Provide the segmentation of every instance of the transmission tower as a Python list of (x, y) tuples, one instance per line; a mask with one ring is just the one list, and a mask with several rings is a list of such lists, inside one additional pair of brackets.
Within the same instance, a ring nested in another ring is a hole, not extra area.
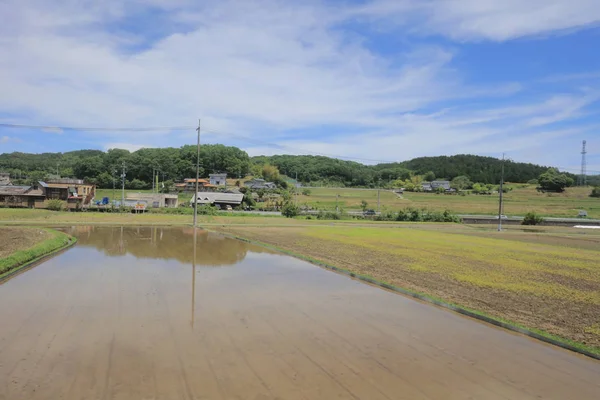
[(579, 181), (580, 186), (586, 186), (587, 184), (587, 176), (586, 168), (587, 170), (586, 155), (587, 154), (586, 147), (586, 140), (583, 140), (582, 147), (581, 156), (582, 154), (581, 167), (581, 171)]

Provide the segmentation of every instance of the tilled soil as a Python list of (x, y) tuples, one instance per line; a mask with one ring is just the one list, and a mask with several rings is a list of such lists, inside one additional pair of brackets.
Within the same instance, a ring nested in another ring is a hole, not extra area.
[[(478, 286), (456, 280), (442, 274), (410, 269), (403, 264), (403, 260), (386, 252), (348, 244), (333, 240), (316, 240), (304, 234), (306, 228), (277, 228), (221, 227), (221, 231), (255, 240), (289, 250), (362, 275), (367, 275), (396, 286), (432, 295), (453, 303), (516, 322), (530, 328), (535, 328), (594, 347), (600, 347), (600, 336), (586, 328), (600, 322), (600, 308), (597, 304), (563, 300), (551, 297), (543, 297), (520, 292), (513, 292)], [(584, 281), (559, 275), (547, 274), (546, 279), (568, 286), (600, 292), (600, 286), (597, 282)], [(488, 268), (482, 264), (481, 269)]]
[(33, 228), (11, 227), (0, 227), (0, 258), (4, 258), (13, 253), (20, 250), (24, 250), (32, 247), (38, 243), (50, 238), (50, 234), (44, 230)]

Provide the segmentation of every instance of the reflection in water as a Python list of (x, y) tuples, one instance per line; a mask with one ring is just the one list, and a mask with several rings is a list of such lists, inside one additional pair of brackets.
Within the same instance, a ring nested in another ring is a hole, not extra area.
[[(245, 258), (249, 247), (247, 243), (198, 229), (196, 235), (193, 228), (143, 227), (82, 227), (77, 226), (65, 229), (68, 234), (78, 237), (78, 246), (93, 247), (103, 252), (109, 256), (121, 256), (129, 254), (137, 258), (174, 259), (183, 263), (219, 266), (236, 264)], [(258, 247), (252, 247), (252, 252), (258, 252), (273, 253), (270, 250)], [(195, 242), (197, 246), (197, 251), (194, 247)]]

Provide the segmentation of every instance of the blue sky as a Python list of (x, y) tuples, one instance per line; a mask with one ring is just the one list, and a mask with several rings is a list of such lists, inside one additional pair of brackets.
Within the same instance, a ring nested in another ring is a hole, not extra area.
[(204, 142), (237, 145), (252, 155), (286, 153), (331, 154), (364, 161), (400, 161), (415, 157), (466, 153), (499, 156), (504, 152), (512, 159), (562, 167), (575, 172), (579, 168), (581, 140), (588, 140), (588, 170), (600, 172), (600, 12), (597, 0), (423, 0), (305, 1), (258, 0), (208, 1), (178, 0), (5, 0), (0, 3), (0, 88), (0, 123), (105, 128), (190, 126), (189, 131), (93, 131), (0, 128), (0, 152), (22, 151), (31, 152), (174, 146), (195, 142), (193, 127), (201, 117)]

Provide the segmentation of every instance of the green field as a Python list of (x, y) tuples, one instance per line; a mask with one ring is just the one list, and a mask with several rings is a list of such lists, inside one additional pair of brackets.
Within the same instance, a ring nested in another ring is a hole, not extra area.
[[(587, 210), (589, 218), (600, 218), (600, 199), (588, 197), (592, 188), (570, 188), (564, 193), (538, 193), (534, 187), (514, 184), (512, 191), (504, 195), (504, 214), (511, 216), (521, 216), (530, 211), (534, 211), (543, 216), (556, 217), (577, 217), (578, 210)], [(380, 190), (380, 210), (397, 210), (409, 207), (439, 211), (447, 209), (457, 214), (471, 214), (494, 215), (498, 213), (498, 195), (470, 195), (464, 196), (427, 193), (414, 193), (406, 192), (401, 197), (390, 191)], [(322, 209), (333, 210), (337, 205), (345, 210), (360, 210), (362, 200), (368, 201), (368, 208), (377, 209), (377, 202), (378, 194), (376, 189), (370, 190), (346, 188), (312, 188), (310, 196), (298, 195), (298, 204), (306, 205), (315, 209)]]

